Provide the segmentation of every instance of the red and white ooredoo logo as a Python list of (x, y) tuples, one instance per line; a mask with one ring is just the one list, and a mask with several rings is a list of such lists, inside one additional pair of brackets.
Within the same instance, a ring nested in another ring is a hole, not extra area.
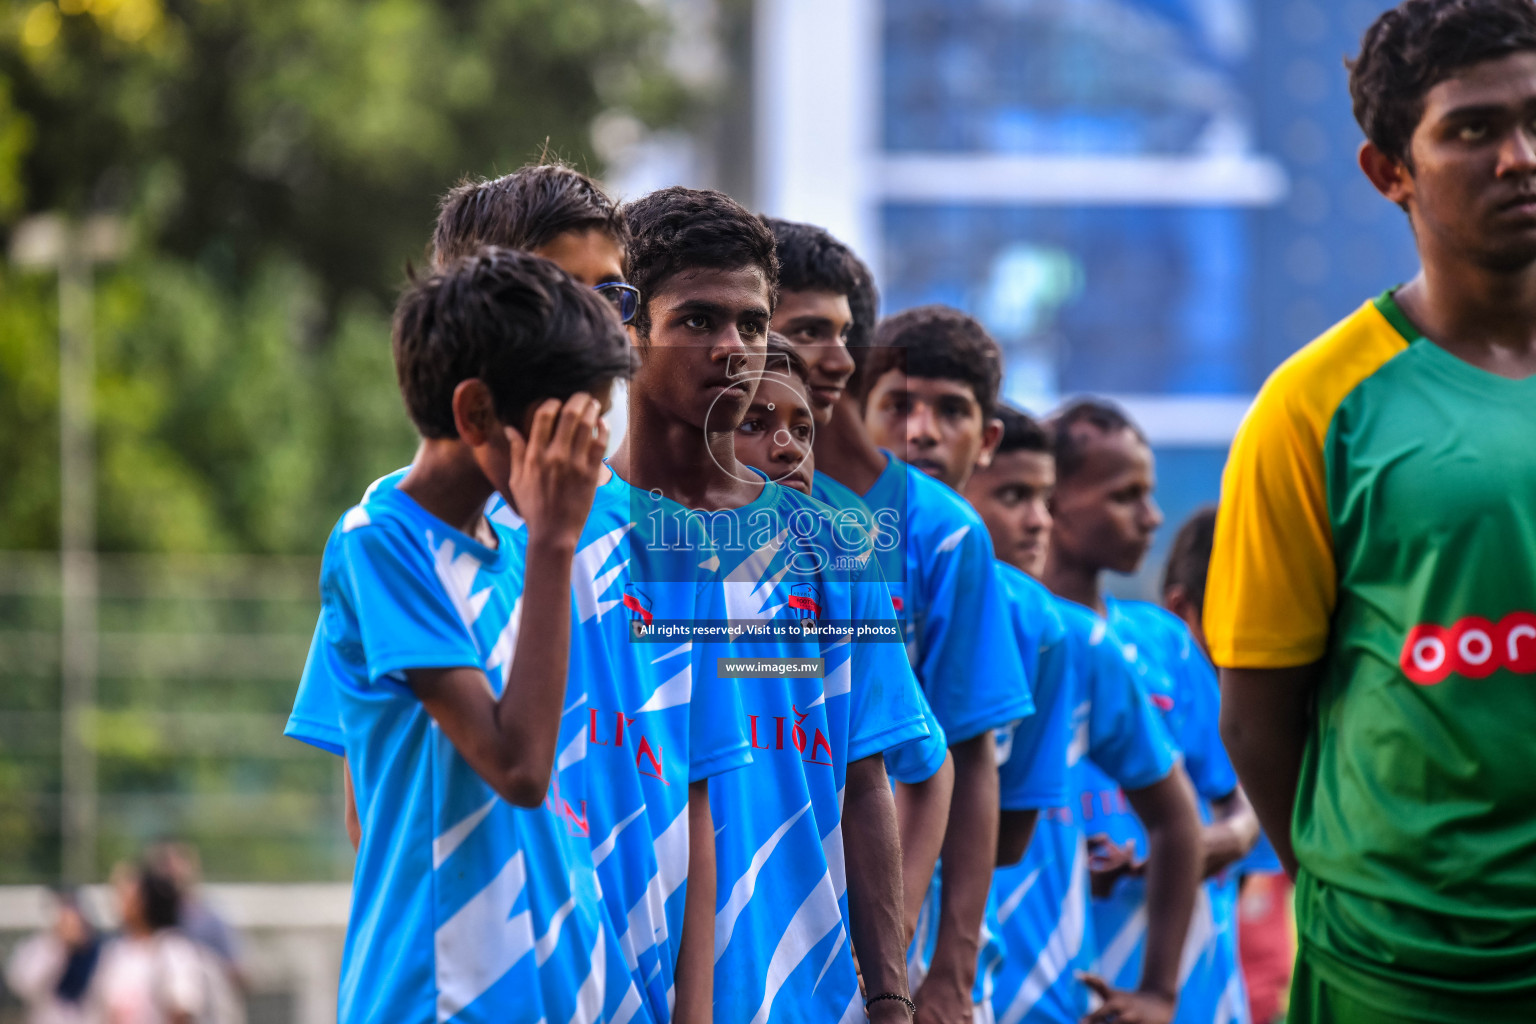
[(1507, 615), (1496, 624), (1477, 616), (1466, 617), (1448, 627), (1431, 624), (1419, 624), (1410, 631), (1400, 654), (1400, 665), (1410, 680), (1424, 687), (1438, 684), (1452, 674), (1475, 679), (1486, 677), (1501, 667), (1520, 674), (1536, 674), (1536, 612), (1517, 611)]

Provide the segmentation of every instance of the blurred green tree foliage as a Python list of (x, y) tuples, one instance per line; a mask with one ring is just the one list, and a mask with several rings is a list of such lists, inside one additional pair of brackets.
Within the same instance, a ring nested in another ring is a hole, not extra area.
[[(339, 778), (334, 759), (279, 736), (315, 619), (317, 557), (331, 526), (370, 481), (408, 461), (415, 439), (396, 392), (389, 350), (389, 311), (408, 260), (420, 264), (440, 194), (464, 176), (505, 173), (547, 152), (599, 173), (589, 140), (594, 119), (609, 112), (659, 127), (685, 116), (692, 97), (667, 68), (670, 33), (655, 0), (16, 0), (0, 9), (0, 245), (28, 213), (114, 214), (126, 220), (134, 244), (125, 258), (95, 271), (98, 538), (104, 559), (96, 748), (100, 789), (100, 865), (164, 834), (197, 840), (212, 878), (346, 878), (351, 856), (339, 826)], [(58, 545), (58, 294), (54, 275), (0, 264), (0, 850), (0, 884), (59, 877), (58, 579), (53, 559), (16, 553)]]
[[(101, 539), (103, 549), (318, 552), (330, 524), (368, 481), (408, 459), (413, 437), (395, 396), (388, 352), (388, 310), (408, 260), (420, 264), (439, 194), (463, 176), (506, 172), (548, 151), (596, 172), (588, 131), (598, 113), (619, 110), (656, 125), (681, 117), (688, 97), (665, 67), (666, 25), (644, 0), (45, 0), (12, 4), (0, 19), (0, 226), (33, 211), (114, 212), (127, 218), (137, 245), (131, 258), (101, 271), (97, 308)], [(0, 548), (46, 548), (56, 543), (56, 319), (52, 281), (5, 268), (0, 283)]]

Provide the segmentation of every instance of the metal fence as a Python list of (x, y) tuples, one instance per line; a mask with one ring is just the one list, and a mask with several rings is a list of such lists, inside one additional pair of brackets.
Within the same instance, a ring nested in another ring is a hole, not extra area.
[[(280, 736), (318, 612), (317, 559), (238, 556), (91, 556), (88, 635), (65, 634), (62, 563), (56, 553), (0, 552), (0, 884), (100, 881), (114, 861), (133, 857), (146, 843), (169, 838), (191, 841), (201, 851), (206, 877), (223, 881), (341, 881), (350, 873), (351, 853), (341, 827), (341, 781), (336, 759)], [(85, 678), (65, 688), (63, 670), (70, 660)]]

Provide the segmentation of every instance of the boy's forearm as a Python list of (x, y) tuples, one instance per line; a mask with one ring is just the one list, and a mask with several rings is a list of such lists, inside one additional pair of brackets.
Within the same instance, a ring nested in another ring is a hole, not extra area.
[(1009, 866), (1019, 863), (1027, 850), (1038, 822), (1040, 810), (1036, 808), (1023, 810), (1001, 810), (999, 817), (998, 847), (997, 866)]
[(570, 620), (569, 580), (574, 543), (547, 544), (529, 540), (519, 636), (532, 641), (516, 643), (506, 683), (498, 700), (490, 682), (479, 667), (424, 668), (407, 670), (407, 681), (424, 707), (462, 757), (499, 796), (517, 806), (534, 808), (544, 801), (552, 778), (567, 679)]
[(970, 1005), (978, 959), (981, 927), (996, 858), (999, 811), (999, 785), (993, 732), (989, 730), (950, 747), (955, 759), (955, 785), (947, 829), (942, 850), (941, 903), (938, 933), (931, 965), (922, 988), (930, 1001), (938, 998)]
[(1148, 788), (1126, 792), (1147, 833), (1149, 850), (1146, 863), (1147, 929), (1141, 989), (1176, 999), (1178, 991), (1178, 971), (1200, 877), (1201, 855), (1201, 828), (1192, 787), (1182, 769), (1176, 768), (1168, 777)]
[(678, 1024), (708, 1024), (712, 1016), (714, 949), (714, 921), (717, 883), (713, 828), (707, 781), (690, 783), (688, 808), (689, 820), (689, 859), (683, 923), (675, 980), (675, 998), (673, 1018)]
[(1260, 833), (1259, 820), (1240, 787), (1227, 797), (1212, 803), (1213, 822), (1202, 829), (1203, 868), (1202, 878), (1212, 877), (1248, 855), (1256, 844)]
[(941, 850), (949, 814), (954, 778), (953, 758), (947, 752), (943, 764), (929, 779), (914, 784), (896, 783), (895, 800), (900, 838), (904, 903), (905, 938), (910, 944)]
[(842, 829), (852, 943), (857, 957), (868, 996), (889, 992), (907, 997), (901, 867), (895, 807), (881, 755), (874, 755), (848, 765)]
[(517, 642), (508, 678), (497, 705), (497, 721), (503, 738), (516, 745), (525, 770), (533, 773), (534, 788), (546, 792), (556, 756), (569, 666), (570, 630), (570, 582), (575, 540), (530, 538), (527, 549), (519, 636), (533, 642)]
[(1296, 864), (1291, 839), (1291, 827), (1307, 733), (1309, 708), (1318, 673), (1317, 663), (1296, 668), (1267, 670), (1220, 669), (1222, 700), (1220, 732), (1242, 784), (1287, 875), (1295, 878)]

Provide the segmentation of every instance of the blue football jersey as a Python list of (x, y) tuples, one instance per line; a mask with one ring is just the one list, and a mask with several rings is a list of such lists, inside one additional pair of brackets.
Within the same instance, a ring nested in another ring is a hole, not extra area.
[[(1163, 716), (1196, 791), (1203, 820), (1210, 821), (1209, 802), (1232, 794), (1238, 782), (1219, 735), (1219, 691), (1214, 672), (1181, 619), (1152, 604), (1106, 599), (1109, 624), (1143, 672), (1144, 684)], [(1236, 874), (1230, 869), (1200, 885), (1181, 962), (1179, 1005), (1175, 1020), (1181, 1024), (1248, 1021), (1248, 1005), (1237, 953)], [(1110, 983), (1127, 988), (1140, 978), (1146, 930), (1144, 879), (1122, 878), (1109, 898), (1093, 902), (1094, 921), (1101, 943), (1101, 968)], [(1098, 829), (1120, 843), (1133, 840), (1144, 854), (1147, 840), (1138, 820), (1125, 808), (1112, 779), (1091, 778), (1086, 790), (1113, 802), (1114, 811)]]
[(960, 494), (886, 452), (888, 465), (863, 499), (873, 514), (877, 530), (875, 548), (905, 631), (911, 662), (934, 714), (952, 745), (1021, 719), (1034, 710), (1025, 670), (996, 578), (994, 552), (985, 524)]
[[(619, 958), (616, 937), (603, 912), (589, 849), (570, 835), (552, 800), (535, 809), (518, 809), (496, 796), (445, 737), (403, 680), (411, 668), (469, 666), (481, 669), (496, 692), (504, 688), (519, 630), (523, 561), (512, 536), (498, 527), (495, 550), (437, 520), (389, 482), (344, 516), (328, 540), (321, 575), (322, 614), (307, 680), (328, 687), (341, 747), (351, 768), (363, 836), (355, 867), (352, 904), (343, 957), (338, 1016), (341, 1021), (622, 1021), (646, 1018), (643, 1001)], [(559, 749), (579, 740), (579, 721), (565, 717)]]
[[(743, 628), (738, 636), (706, 641), (704, 664), (715, 686), (714, 658), (824, 658), (821, 675), (738, 679), (754, 761), (712, 782), (711, 801), (716, 831), (718, 885), (714, 1020), (737, 1022), (826, 1022), (864, 1019), (848, 932), (841, 813), (847, 766), (923, 736), (923, 715), (890, 600), (865, 534), (835, 535), (835, 509), (791, 489), (766, 483), (760, 497), (741, 509), (710, 513), (710, 547), (698, 553), (718, 573), (709, 620)], [(817, 632), (840, 623), (862, 623), (883, 629), (883, 641)], [(653, 499), (673, 516), (671, 502)]]
[(1065, 694), (1069, 802), (1042, 811), (1035, 834), (1020, 864), (996, 869), (989, 899), (979, 974), (986, 988), (982, 1011), (1000, 1023), (1075, 1024), (1088, 1010), (1089, 991), (1075, 978), (1075, 972), (1096, 970), (1099, 949), (1090, 912), (1086, 835), (1099, 831), (1104, 809), (1096, 802), (1075, 799), (1088, 772), (1103, 772), (1129, 790), (1143, 788), (1164, 779), (1173, 769), (1177, 753), (1133, 666), (1107, 625), (1087, 608), (1053, 596), (1048, 601), (1058, 617), (1060, 632), (1047, 633), (1038, 658), (1039, 691)]
[[(996, 730), (1000, 801), (1003, 811), (1045, 810), (1066, 805), (1069, 795), (1067, 752), (1074, 701), (1073, 688), (1063, 672), (1043, 673), (1041, 667), (1043, 653), (1061, 645), (1066, 628), (1048, 589), (1015, 567), (997, 562), (997, 574), (1004, 602), (1030, 684), (1034, 714)], [(973, 996), (979, 1006), (989, 1006), (994, 976), (1004, 953), (994, 910), (991, 906), (983, 922), (980, 957)], [(918, 976), (931, 958), (937, 935), (940, 883), (936, 880), (924, 905), (914, 946), (923, 952), (909, 954), (909, 975)]]
[[(619, 934), (619, 949), (658, 1022), (670, 1019), (686, 892), (689, 851), (688, 784), (739, 768), (751, 760), (738, 688), (699, 673), (692, 642), (638, 643), (634, 626), (658, 619), (694, 619), (702, 586), (710, 577), (689, 547), (657, 532), (659, 522), (643, 514), (650, 497), (611, 473), (598, 490), (578, 546), (572, 569), (573, 622), (567, 704), (578, 707), (584, 755), (560, 776), (562, 786), (573, 786), (580, 796), (570, 817), (573, 829), (590, 841), (604, 900)], [(498, 498), (488, 509), (493, 521), (518, 527), (522, 520)]]
[[(885, 753), (887, 773), (893, 781), (911, 784), (923, 782), (930, 778), (942, 767), (948, 752), (948, 738), (934, 715), (926, 697), (920, 691), (919, 696), (928, 732), (926, 736)], [(824, 474), (818, 473), (813, 476), (812, 495), (847, 516), (840, 522), (869, 530), (872, 543), (876, 542), (878, 526), (872, 510), (854, 491)], [(901, 599), (893, 594), (893, 609), (899, 616), (902, 606)], [(900, 581), (893, 586), (901, 590)], [(888, 589), (894, 585), (887, 579)]]

